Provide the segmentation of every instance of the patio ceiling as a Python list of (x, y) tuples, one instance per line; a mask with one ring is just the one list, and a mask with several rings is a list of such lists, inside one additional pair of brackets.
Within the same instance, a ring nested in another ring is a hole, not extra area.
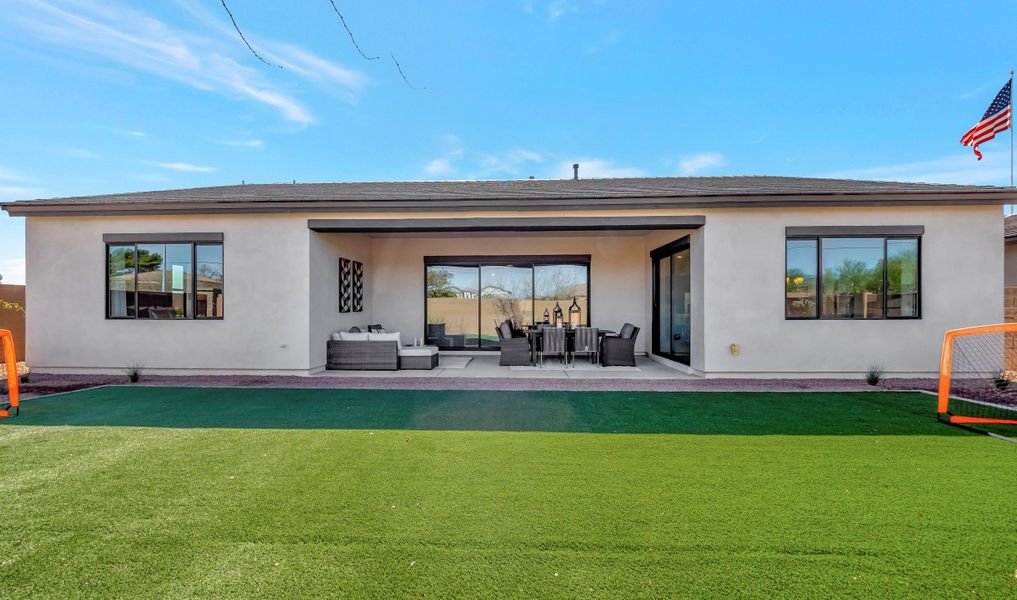
[(586, 217), (550, 217), (418, 218), (376, 219), (308, 219), (308, 229), (320, 232), (366, 233), (470, 232), (597, 231), (640, 231), (670, 229), (695, 229), (705, 225), (705, 215), (683, 215), (679, 216), (608, 216)]

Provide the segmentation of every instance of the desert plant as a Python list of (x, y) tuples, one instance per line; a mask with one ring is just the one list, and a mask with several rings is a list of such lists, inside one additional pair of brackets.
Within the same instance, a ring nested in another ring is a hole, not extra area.
[(128, 378), (131, 383), (137, 383), (141, 378), (143, 371), (143, 367), (137, 363), (133, 363), (126, 368), (126, 373)]
[(0, 299), (0, 310), (8, 310), (25, 313), (24, 308), (19, 303), (11, 302), (4, 300)]
[(993, 378), (993, 383), (996, 389), (1000, 391), (1004, 391), (1008, 389), (1011, 383), (1010, 379), (1007, 378), (1007, 371), (1001, 371)]
[(872, 364), (866, 373), (865, 378), (866, 383), (871, 386), (875, 386), (879, 384), (884, 377), (885, 371), (885, 367), (878, 364)]

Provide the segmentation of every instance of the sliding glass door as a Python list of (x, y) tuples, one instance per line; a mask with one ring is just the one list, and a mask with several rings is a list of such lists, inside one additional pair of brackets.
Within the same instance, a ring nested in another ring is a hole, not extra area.
[(520, 327), (543, 321), (544, 310), (552, 314), (556, 305), (560, 307), (567, 320), (569, 308), (574, 302), (580, 309), (579, 324), (589, 324), (589, 255), (560, 256), (425, 257), (425, 342), (447, 349), (474, 349), (495, 350), (500, 348), (496, 327), (507, 319)]
[(654, 285), (653, 294), (653, 353), (686, 364), (690, 364), (691, 342), (691, 259), (689, 238), (685, 237), (651, 252)]
[(533, 324), (533, 267), (508, 265), (509, 266), (483, 265), (480, 269), (481, 284), (480, 323), (480, 347), (493, 348), (500, 347), (495, 327), (507, 319), (520, 326)]

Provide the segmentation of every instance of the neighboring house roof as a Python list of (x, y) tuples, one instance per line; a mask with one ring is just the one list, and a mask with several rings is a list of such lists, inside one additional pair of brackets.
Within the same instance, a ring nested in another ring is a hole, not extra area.
[(1006, 204), (1017, 203), (1017, 190), (1002, 187), (761, 176), (729, 177), (661, 177), (543, 180), (451, 181), (258, 184), (226, 186), (10, 202), (0, 204), (11, 216), (90, 214), (145, 214), (263, 212), (358, 212), (373, 211), (556, 210), (644, 208), (709, 208), (736, 207)]
[(1014, 214), (1004, 217), (1004, 236), (1007, 243), (1017, 243), (1017, 214)]

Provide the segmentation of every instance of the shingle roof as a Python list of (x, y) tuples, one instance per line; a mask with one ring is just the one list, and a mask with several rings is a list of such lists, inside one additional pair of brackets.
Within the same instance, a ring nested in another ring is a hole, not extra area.
[(661, 177), (543, 180), (357, 182), (329, 183), (253, 184), (20, 201), (0, 205), (11, 214), (59, 214), (91, 212), (205, 212), (225, 212), (255, 210), (364, 210), (382, 208), (405, 210), (542, 208), (617, 207), (662, 205), (658, 199), (668, 199), (667, 206), (705, 207), (748, 206), (923, 204), (994, 204), (1017, 203), (1017, 191), (1003, 187), (765, 176), (734, 176), (730, 177)]
[(1012, 239), (1017, 239), (1017, 214), (1013, 214), (1005, 217), (1004, 220), (1004, 237), (1009, 240)]

